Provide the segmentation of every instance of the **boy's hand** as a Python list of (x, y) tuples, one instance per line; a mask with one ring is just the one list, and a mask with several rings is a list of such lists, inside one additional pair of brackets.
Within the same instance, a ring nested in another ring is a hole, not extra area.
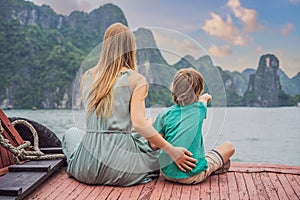
[(212, 100), (212, 96), (210, 94), (206, 93), (204, 94), (199, 97), (199, 101), (206, 103), (210, 102)]

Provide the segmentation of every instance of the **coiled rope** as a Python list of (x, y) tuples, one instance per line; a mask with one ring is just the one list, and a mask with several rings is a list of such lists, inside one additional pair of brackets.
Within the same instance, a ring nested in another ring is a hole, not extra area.
[(29, 128), (32, 134), (34, 139), (33, 150), (29, 151), (25, 150), (25, 148), (27, 148), (31, 145), (30, 141), (24, 141), (24, 143), (17, 147), (13, 146), (8, 139), (6, 139), (3, 135), (4, 128), (3, 128), (1, 120), (0, 121), (0, 144), (9, 151), (13, 154), (15, 163), (17, 164), (21, 164), (21, 161), (30, 160), (43, 160), (60, 159), (64, 159), (66, 155), (62, 154), (47, 154), (47, 155), (40, 151), (38, 144), (39, 144), (39, 140), (38, 135), (34, 127), (28, 122), (24, 120), (16, 120), (12, 122), (13, 127), (17, 124), (22, 124)]

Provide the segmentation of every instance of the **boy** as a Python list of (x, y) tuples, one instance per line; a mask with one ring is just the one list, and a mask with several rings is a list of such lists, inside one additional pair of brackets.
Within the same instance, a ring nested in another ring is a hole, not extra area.
[[(207, 94), (208, 93), (201, 95), (204, 89), (204, 81), (202, 76), (199, 72), (192, 68), (186, 68), (178, 71), (174, 78), (172, 86), (172, 93), (173, 99), (176, 104), (159, 114), (155, 121), (154, 126), (159, 133), (170, 143), (175, 146), (179, 146), (184, 147), (192, 153), (194, 158), (197, 160), (196, 167), (186, 172), (181, 171), (167, 154), (162, 151), (159, 156), (159, 161), (161, 169), (161, 173), (164, 178), (170, 181), (186, 184), (196, 184), (201, 182), (207, 178), (211, 173), (224, 173), (230, 167), (230, 162), (229, 158), (234, 154), (234, 148), (231, 143), (226, 142), (221, 145), (216, 147), (205, 155), (202, 133), (202, 126), (203, 122), (206, 117), (207, 107), (207, 103), (212, 99), (211, 95)], [(155, 149), (154, 145), (150, 146)]]

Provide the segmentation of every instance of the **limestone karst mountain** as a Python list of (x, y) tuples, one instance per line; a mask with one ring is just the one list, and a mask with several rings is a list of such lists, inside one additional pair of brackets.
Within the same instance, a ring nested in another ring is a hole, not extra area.
[[(18, 108), (29, 109), (33, 107), (40, 108), (72, 108), (72, 88), (77, 71), (91, 50), (101, 43), (105, 29), (110, 25), (116, 22), (120, 22), (127, 25), (127, 21), (121, 9), (113, 4), (106, 4), (88, 13), (76, 11), (67, 16), (57, 14), (48, 6), (38, 6), (29, 1), (19, 0), (0, 0), (0, 73), (0, 108)], [(146, 76), (150, 84), (149, 95), (147, 101), (147, 107), (155, 104), (168, 105), (172, 104), (169, 87), (176, 70), (186, 67), (194, 67), (204, 75), (206, 80), (206, 90), (214, 94), (214, 106), (234, 106), (255, 105), (259, 106), (264, 104), (253, 103), (254, 93), (246, 92), (250, 76), (256, 70), (246, 70), (242, 73), (223, 70), (220, 65), (216, 67), (208, 55), (198, 58), (187, 55), (183, 57), (179, 62), (171, 66), (163, 57), (150, 30), (141, 28), (134, 32), (137, 40), (137, 61), (140, 72)], [(283, 92), (279, 92), (279, 96), (275, 103), (269, 103), (265, 105), (294, 105), (299, 99), (291, 100), (289, 95), (294, 96), (300, 93), (300, 74), (290, 79), (279, 69), (279, 79)], [(220, 81), (214, 81), (216, 72), (221, 77)], [(278, 81), (278, 76), (271, 76)]]
[(279, 72), (278, 73), (279, 67), (279, 62), (278, 58), (274, 55), (270, 54), (265, 55), (261, 56), (259, 62), (258, 67), (255, 74), (250, 75), (250, 78), (247, 90), (245, 94), (245, 100), (247, 105), (254, 106), (263, 106), (272, 107), (281, 105), (284, 102), (282, 102), (287, 96), (283, 91), (280, 83)]

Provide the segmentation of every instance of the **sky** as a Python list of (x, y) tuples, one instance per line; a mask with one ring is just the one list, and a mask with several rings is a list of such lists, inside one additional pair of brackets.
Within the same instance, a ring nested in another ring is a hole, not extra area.
[[(165, 29), (181, 34), (183, 38), (188, 38), (195, 43), (203, 47), (213, 59), (215, 65), (221, 66), (225, 70), (242, 72), (245, 68), (257, 68), (260, 56), (268, 53), (276, 55), (280, 62), (280, 66), (290, 78), (296, 75), (300, 70), (300, 0), (274, 0), (270, 1), (254, 0), (249, 1), (243, 0), (220, 0), (216, 1), (202, 0), (106, 0), (30, 0), (38, 5), (48, 4), (57, 14), (69, 15), (73, 11), (77, 10), (87, 12), (87, 13), (107, 3), (112, 3), (121, 8), (128, 22), (129, 28), (134, 29), (141, 27), (157, 27)], [(159, 43), (163, 43), (171, 45), (174, 47), (181, 45), (183, 51), (193, 56), (197, 59), (199, 55), (193, 51), (190, 44), (181, 42), (174, 37), (161, 37)], [(178, 60), (174, 57), (166, 58), (171, 65)], [(159, 36), (154, 35), (157, 40)]]

